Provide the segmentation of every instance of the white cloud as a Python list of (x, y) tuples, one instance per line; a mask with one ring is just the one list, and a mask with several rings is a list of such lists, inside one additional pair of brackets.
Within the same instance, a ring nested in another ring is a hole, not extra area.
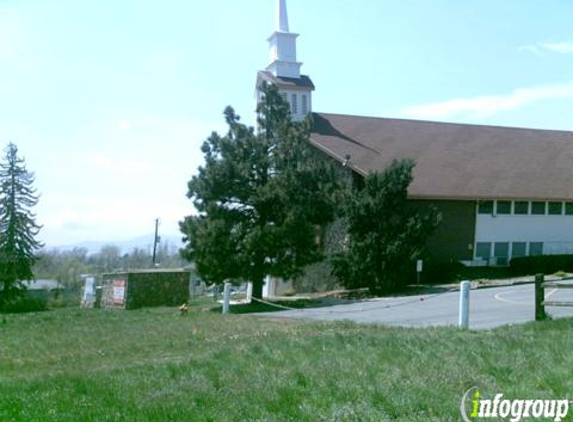
[(40, 233), (40, 238), (48, 245), (68, 244), (83, 241), (107, 241), (112, 242), (123, 238), (138, 237), (152, 232), (155, 218), (160, 217), (163, 223), (161, 232), (166, 235), (178, 233), (177, 222), (190, 213), (185, 207), (184, 198), (169, 204), (164, 200), (154, 205), (150, 205), (145, 198), (141, 198), (128, 196), (120, 197), (112, 193), (108, 196), (93, 198), (86, 195), (73, 198), (73, 202), (66, 198), (60, 197), (57, 202), (61, 205), (44, 212), (41, 221), (44, 227)]
[(569, 53), (573, 53), (573, 42), (559, 42), (557, 43), (544, 43), (540, 44), (542, 47), (550, 51), (565, 54)]
[[(200, 145), (213, 129), (225, 130), (224, 122), (201, 121), (186, 117), (133, 112), (121, 110), (72, 135), (82, 139), (81, 143), (71, 143), (68, 148), (48, 149), (40, 154), (37, 148), (33, 148), (35, 140), (44, 140), (39, 133), (30, 137), (30, 147), (21, 150), (31, 149), (29, 167), (37, 171), (37, 185), (42, 194), (37, 210), (38, 220), (44, 226), (39, 238), (49, 246), (69, 244), (89, 240), (113, 242), (153, 232), (155, 217), (162, 220), (161, 233), (165, 236), (178, 235), (178, 222), (193, 212), (192, 202), (186, 197), (186, 184), (203, 160)], [(122, 120), (130, 124), (129, 130), (119, 131)]]
[(536, 54), (540, 54), (543, 52), (550, 52), (555, 53), (566, 54), (573, 53), (573, 40), (568, 42), (550, 42), (538, 43), (534, 45), (527, 45), (521, 46), (517, 49), (522, 52), (527, 52)]
[(515, 110), (543, 100), (550, 100), (568, 98), (573, 98), (573, 81), (560, 84), (525, 88), (519, 88), (508, 94), (504, 95), (479, 96), (471, 98), (462, 98), (427, 104), (413, 106), (402, 110), (400, 114), (413, 118), (428, 119), (439, 119), (448, 118), (461, 115), (471, 118), (484, 118), (492, 116), (501, 112)]

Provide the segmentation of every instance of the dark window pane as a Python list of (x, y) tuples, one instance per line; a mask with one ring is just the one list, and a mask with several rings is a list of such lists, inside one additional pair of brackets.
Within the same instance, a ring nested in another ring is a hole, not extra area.
[(545, 214), (546, 204), (545, 202), (532, 202), (531, 209), (531, 213), (535, 215), (543, 215)]
[(512, 258), (522, 257), (526, 255), (526, 243), (524, 242), (515, 242), (513, 243), (512, 244)]
[(493, 201), (479, 201), (478, 209), (478, 213), (481, 214), (492, 214), (493, 212)]
[(568, 215), (573, 215), (573, 203), (569, 202), (567, 203), (565, 203), (565, 214)]
[(559, 202), (549, 202), (548, 205), (548, 211), (550, 215), (561, 215), (562, 213), (563, 203)]
[(497, 201), (497, 214), (511, 214), (511, 201)]
[(529, 213), (529, 202), (525, 201), (516, 201), (514, 204), (514, 214), (525, 215)]
[(509, 255), (509, 243), (507, 242), (496, 242), (494, 245), (494, 256), (496, 259), (496, 265), (507, 265), (508, 261), (507, 259)]
[(294, 114), (298, 114), (298, 105), (297, 94), (292, 94), (291, 97), (292, 103), (292, 113)]
[(541, 242), (530, 242), (529, 247), (529, 255), (532, 256), (542, 255), (543, 253), (543, 243)]
[(476, 258), (481, 259), (487, 260), (490, 258), (491, 250), (491, 243), (487, 242), (478, 242), (476, 246)]

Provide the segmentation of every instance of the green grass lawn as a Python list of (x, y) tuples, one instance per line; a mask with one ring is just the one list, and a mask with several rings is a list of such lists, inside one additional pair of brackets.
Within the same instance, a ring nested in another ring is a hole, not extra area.
[(362, 326), (352, 323), (314, 323), (239, 315), (222, 316), (209, 311), (207, 306), (196, 304), (188, 315), (180, 316), (176, 309), (165, 308), (130, 311), (81, 310), (70, 308), (35, 314), (0, 316), (0, 421), (50, 422), (57, 421), (337, 421), (460, 421), (459, 400), (468, 387), (478, 384), (485, 390), (503, 392), (507, 398), (572, 398), (573, 338), (573, 320), (562, 320), (480, 332), (463, 332), (451, 327), (421, 330)]

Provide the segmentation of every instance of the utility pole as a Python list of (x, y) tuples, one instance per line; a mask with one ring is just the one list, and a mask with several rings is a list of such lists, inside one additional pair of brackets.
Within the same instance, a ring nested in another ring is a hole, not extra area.
[(158, 236), (158, 232), (159, 220), (158, 217), (155, 221), (155, 233), (154, 238), (153, 255), (153, 259), (152, 257), (153, 263), (153, 268), (155, 268), (157, 264), (156, 263), (156, 258), (157, 246), (160, 241), (160, 237)]

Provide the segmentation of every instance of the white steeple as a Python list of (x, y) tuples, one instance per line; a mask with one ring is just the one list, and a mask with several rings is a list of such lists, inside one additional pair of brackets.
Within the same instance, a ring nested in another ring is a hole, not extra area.
[(300, 78), (300, 69), (301, 63), (296, 62), (296, 39), (299, 34), (290, 33), (289, 29), (286, 0), (277, 0), (277, 12), (275, 26), (275, 31), (268, 39), (270, 47), (270, 63), (266, 69), (277, 76), (296, 78)]
[(276, 31), (280, 32), (289, 33), (288, 17), (287, 12), (286, 4), (286, 0), (279, 0), (279, 4), (277, 9), (276, 20)]
[(261, 87), (263, 83), (270, 83), (276, 85), (284, 99), (289, 103), (292, 119), (298, 121), (305, 119), (312, 111), (312, 92), (315, 88), (313, 83), (308, 76), (299, 74), (302, 63), (297, 62), (296, 55), (296, 41), (298, 34), (290, 33), (288, 20), (286, 0), (277, 0), (276, 8), (275, 30), (268, 40), (270, 47), (270, 63), (264, 70), (257, 73), (256, 94), (258, 103), (262, 97)]

